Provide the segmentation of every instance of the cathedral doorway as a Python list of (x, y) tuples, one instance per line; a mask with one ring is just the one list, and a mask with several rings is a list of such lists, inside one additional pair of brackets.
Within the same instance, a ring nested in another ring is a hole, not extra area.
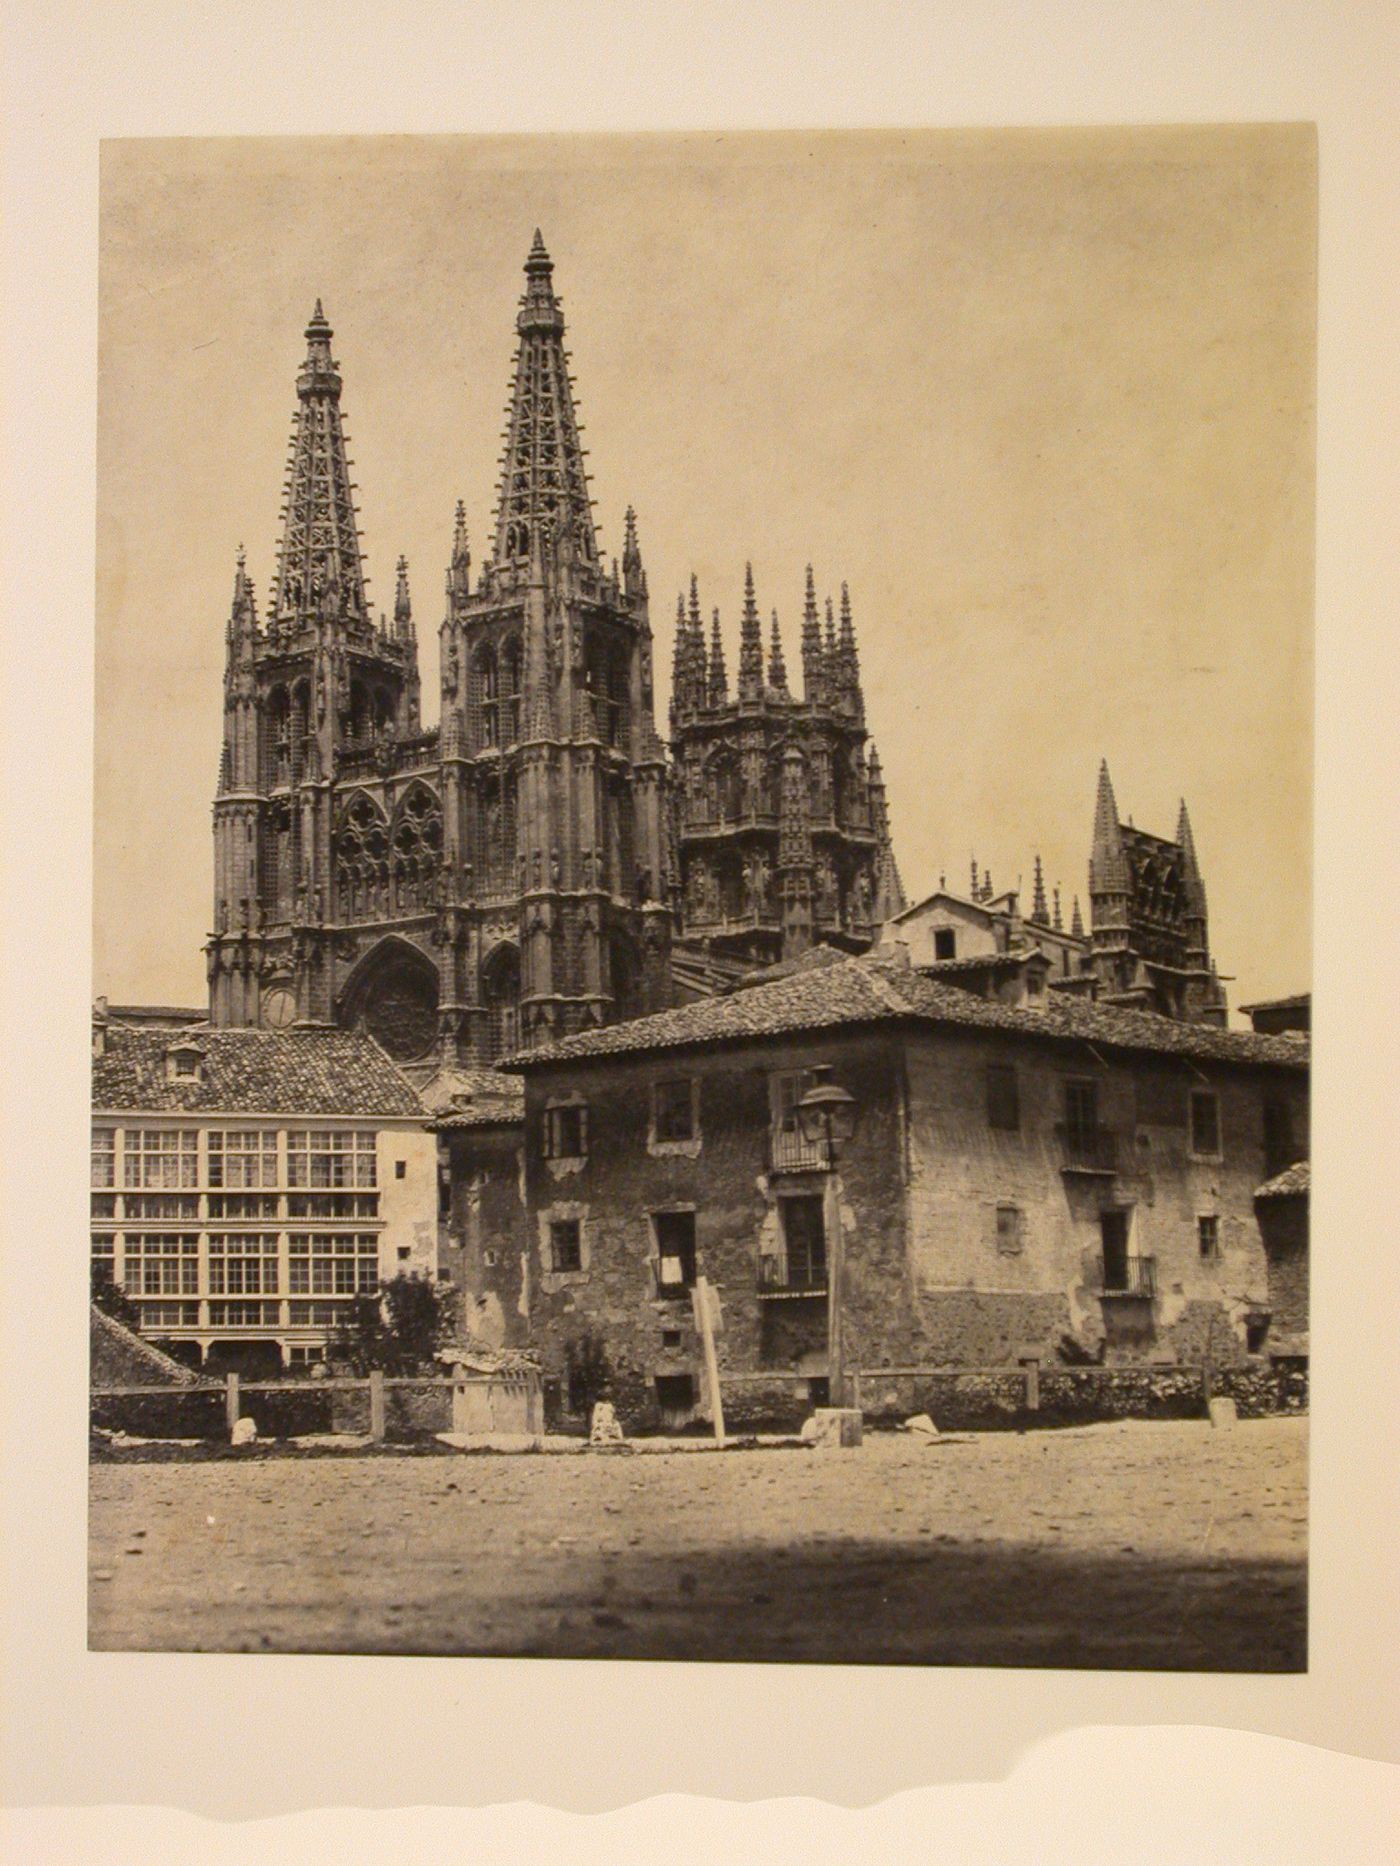
[(398, 1063), (419, 1060), (431, 1050), (437, 1038), (438, 978), (434, 966), (419, 950), (403, 940), (391, 939), (382, 942), (360, 965), (343, 995), (340, 1022), (346, 1027), (363, 1029)]

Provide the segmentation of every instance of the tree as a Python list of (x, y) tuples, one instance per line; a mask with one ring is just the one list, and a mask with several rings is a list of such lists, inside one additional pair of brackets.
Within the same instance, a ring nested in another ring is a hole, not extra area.
[(132, 1331), (140, 1333), (141, 1321), (140, 1308), (112, 1278), (110, 1272), (105, 1266), (93, 1265), (91, 1276), (91, 1300), (98, 1309)]
[(391, 1375), (412, 1374), (430, 1360), (445, 1331), (445, 1305), (436, 1284), (422, 1275), (401, 1274), (381, 1284), (377, 1294), (361, 1294), (354, 1299), (346, 1319), (337, 1327), (328, 1345), (329, 1360), (348, 1362), (358, 1376), (377, 1370)]

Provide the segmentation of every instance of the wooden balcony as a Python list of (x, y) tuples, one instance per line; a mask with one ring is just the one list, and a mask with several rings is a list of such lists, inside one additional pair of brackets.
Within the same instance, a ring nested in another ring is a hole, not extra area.
[(784, 1255), (761, 1255), (758, 1260), (758, 1294), (760, 1298), (825, 1298), (828, 1288), (825, 1261), (789, 1257)]
[(1056, 1129), (1061, 1148), (1061, 1171), (1066, 1173), (1111, 1176), (1117, 1172), (1117, 1136), (1109, 1130), (1101, 1128), (1083, 1128), (1061, 1124)]
[(1155, 1258), (1150, 1256), (1129, 1256), (1125, 1261), (1114, 1266), (1104, 1265), (1101, 1295), (1105, 1298), (1131, 1298), (1151, 1300), (1156, 1296)]

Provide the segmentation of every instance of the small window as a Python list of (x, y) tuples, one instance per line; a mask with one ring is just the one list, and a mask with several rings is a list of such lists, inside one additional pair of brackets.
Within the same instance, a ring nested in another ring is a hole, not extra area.
[(653, 1223), (657, 1246), (657, 1281), (659, 1293), (665, 1297), (683, 1297), (694, 1284), (696, 1272), (695, 1215), (694, 1211), (653, 1213)]
[(201, 1051), (194, 1049), (177, 1048), (169, 1052), (171, 1075), (178, 1080), (197, 1080), (200, 1073)]
[(1202, 1215), (1197, 1218), (1199, 1252), (1202, 1259), (1215, 1260), (1219, 1254), (1219, 1230), (1218, 1217), (1214, 1215)]
[(996, 1214), (996, 1229), (997, 1249), (1002, 1254), (1020, 1254), (1023, 1248), (1023, 1214), (1020, 1208), (1013, 1205), (999, 1205)]
[(1019, 1127), (1019, 1099), (1017, 1074), (1013, 1065), (992, 1064), (987, 1067), (986, 1083), (987, 1099), (987, 1119), (990, 1127), (1006, 1131), (1017, 1131)]
[(398, 1159), (395, 1163), (395, 1177), (401, 1180), (406, 1177), (406, 1162)]
[(1027, 997), (1037, 998), (1043, 995), (1044, 987), (1044, 977), (1038, 967), (1028, 967), (1025, 974)]
[(1095, 1136), (1098, 1131), (1097, 1083), (1088, 1079), (1072, 1079), (1065, 1082), (1065, 1103), (1066, 1125), (1073, 1137)]
[(399, 1246), (397, 1250), (398, 1261), (405, 1262), (410, 1258), (410, 1246)]
[(937, 961), (956, 958), (956, 932), (954, 928), (941, 927), (934, 930), (934, 956)]
[(1194, 1154), (1215, 1157), (1221, 1153), (1219, 1107), (1217, 1094), (1208, 1090), (1192, 1090), (1190, 1098), (1190, 1121), (1191, 1149)]
[(581, 1270), (581, 1228), (579, 1219), (552, 1220), (550, 1227), (551, 1267), (556, 1272), (572, 1272)]
[(677, 1328), (664, 1328), (661, 1332), (661, 1343), (663, 1348), (672, 1349), (681, 1347), (681, 1331)]
[(654, 1085), (654, 1134), (657, 1142), (687, 1142), (695, 1137), (695, 1126), (693, 1084), (687, 1077), (661, 1080)]
[(581, 1159), (587, 1156), (587, 1108), (578, 1102), (546, 1108), (544, 1122), (544, 1157), (552, 1159)]
[(485, 1268), (496, 1268), (498, 1257), (495, 1248), (485, 1248), (482, 1254), (482, 1261)]

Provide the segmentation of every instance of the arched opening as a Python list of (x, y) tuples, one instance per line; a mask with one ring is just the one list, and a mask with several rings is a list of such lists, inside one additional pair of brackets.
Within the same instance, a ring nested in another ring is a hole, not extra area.
[(519, 1048), (520, 1034), (519, 1008), (521, 984), (519, 952), (515, 946), (507, 944), (496, 947), (483, 965), (481, 975), (481, 1001), (486, 1013), (484, 1039), (487, 1059), (493, 1062)]
[(442, 818), (438, 800), (425, 784), (415, 783), (405, 795), (397, 809), (392, 839), (392, 866), (395, 906), (402, 912), (414, 912), (433, 903), (441, 856), (442, 838)]
[(474, 743), (478, 750), (500, 745), (499, 717), (499, 672), (495, 651), (488, 643), (478, 648), (472, 659), (469, 688), (469, 701), (475, 721)]
[(263, 767), (268, 789), (289, 784), (291, 778), (291, 706), (289, 690), (286, 686), (278, 685), (269, 691), (263, 711)]
[(415, 1061), (426, 1055), (436, 1040), (439, 987), (436, 969), (422, 952), (399, 938), (385, 940), (357, 967), (342, 996), (341, 1026), (363, 1029), (397, 1062)]

